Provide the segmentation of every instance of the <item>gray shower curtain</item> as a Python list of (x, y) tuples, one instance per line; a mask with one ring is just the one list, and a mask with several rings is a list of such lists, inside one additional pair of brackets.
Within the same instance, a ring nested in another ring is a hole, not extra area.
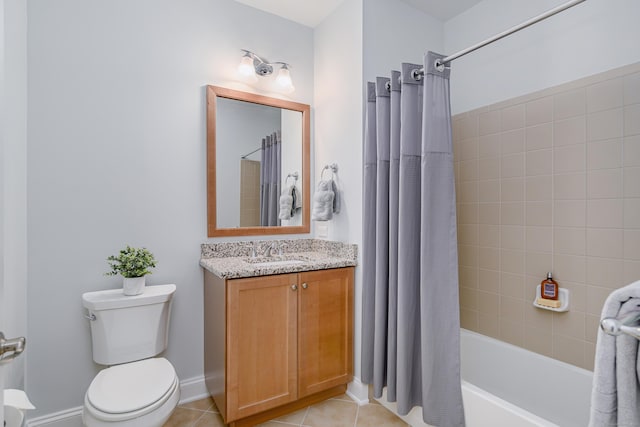
[(280, 133), (276, 131), (262, 139), (260, 191), (260, 226), (276, 226), (280, 225), (280, 221), (278, 213), (279, 205), (281, 173), (281, 148)]
[(402, 63), (402, 73), (392, 72), (392, 78), (378, 78), (375, 84), (369, 82), (365, 135), (363, 274), (363, 327), (362, 374), (364, 382), (373, 384), (374, 396), (381, 397), (383, 387), (387, 386), (387, 400), (397, 402), (399, 414), (406, 414), (415, 406), (421, 406), (425, 423), (440, 427), (456, 427), (465, 425), (460, 383), (458, 279), (456, 216), (449, 96), (449, 69), (439, 70), (434, 67), (434, 60), (443, 57), (430, 52), (424, 58), (425, 78), (415, 78), (412, 73), (424, 65)]

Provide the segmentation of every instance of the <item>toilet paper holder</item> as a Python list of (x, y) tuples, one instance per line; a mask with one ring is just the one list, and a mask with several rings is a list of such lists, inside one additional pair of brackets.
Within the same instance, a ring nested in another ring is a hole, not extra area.
[(20, 337), (12, 339), (5, 339), (4, 333), (0, 332), (0, 364), (4, 364), (9, 362), (18, 356), (24, 351), (26, 343), (26, 339), (24, 337)]

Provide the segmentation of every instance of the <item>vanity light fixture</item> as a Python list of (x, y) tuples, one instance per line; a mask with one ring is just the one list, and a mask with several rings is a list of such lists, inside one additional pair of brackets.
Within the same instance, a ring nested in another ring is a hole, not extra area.
[(249, 50), (241, 49), (244, 53), (244, 54), (238, 67), (238, 72), (246, 79), (250, 79), (254, 82), (257, 81), (256, 75), (263, 77), (273, 74), (273, 65), (280, 65), (281, 67), (276, 78), (275, 82), (280, 91), (284, 93), (290, 93), (295, 90), (289, 71), (290, 65), (283, 62), (270, 62), (260, 57)]

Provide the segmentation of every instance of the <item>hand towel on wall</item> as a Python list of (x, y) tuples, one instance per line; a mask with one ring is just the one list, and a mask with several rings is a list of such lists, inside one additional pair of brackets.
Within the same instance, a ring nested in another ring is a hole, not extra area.
[[(330, 179), (328, 180), (321, 180), (318, 184), (314, 196), (312, 214), (312, 220), (317, 221), (327, 221), (333, 218), (336, 194), (333, 189), (336, 188), (334, 181)], [(338, 206), (339, 208), (339, 201)]]
[[(623, 334), (619, 336), (606, 335), (600, 328), (597, 338), (594, 375), (591, 400), (590, 427), (626, 426), (640, 426), (640, 386), (638, 382), (638, 376), (640, 372), (638, 348), (639, 343), (636, 338)], [(608, 317), (622, 318), (631, 313), (640, 311), (640, 280), (627, 286), (613, 291), (606, 300), (602, 312), (601, 319)]]
[(293, 199), (291, 216), (294, 216), (296, 212), (302, 209), (302, 198), (301, 193), (297, 186), (293, 184), (292, 192), (291, 194)]
[(284, 220), (288, 220), (291, 218), (292, 214), (293, 205), (292, 186), (289, 186), (283, 191), (280, 197), (279, 202), (279, 219)]
[(297, 210), (301, 209), (301, 199), (299, 191), (295, 185), (289, 185), (283, 191), (279, 201), (280, 208), (279, 213), (279, 219), (283, 220), (287, 220), (292, 218), (295, 214)]

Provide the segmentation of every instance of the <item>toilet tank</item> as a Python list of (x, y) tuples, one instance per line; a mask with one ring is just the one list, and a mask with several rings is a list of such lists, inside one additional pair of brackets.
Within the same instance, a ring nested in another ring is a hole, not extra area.
[(88, 311), (90, 317), (93, 357), (96, 363), (106, 365), (114, 365), (152, 357), (162, 352), (167, 348), (172, 297), (177, 287), (173, 284), (164, 285), (147, 286), (142, 294), (134, 296), (124, 296), (122, 289), (116, 289), (85, 293), (82, 295), (83, 305)]

